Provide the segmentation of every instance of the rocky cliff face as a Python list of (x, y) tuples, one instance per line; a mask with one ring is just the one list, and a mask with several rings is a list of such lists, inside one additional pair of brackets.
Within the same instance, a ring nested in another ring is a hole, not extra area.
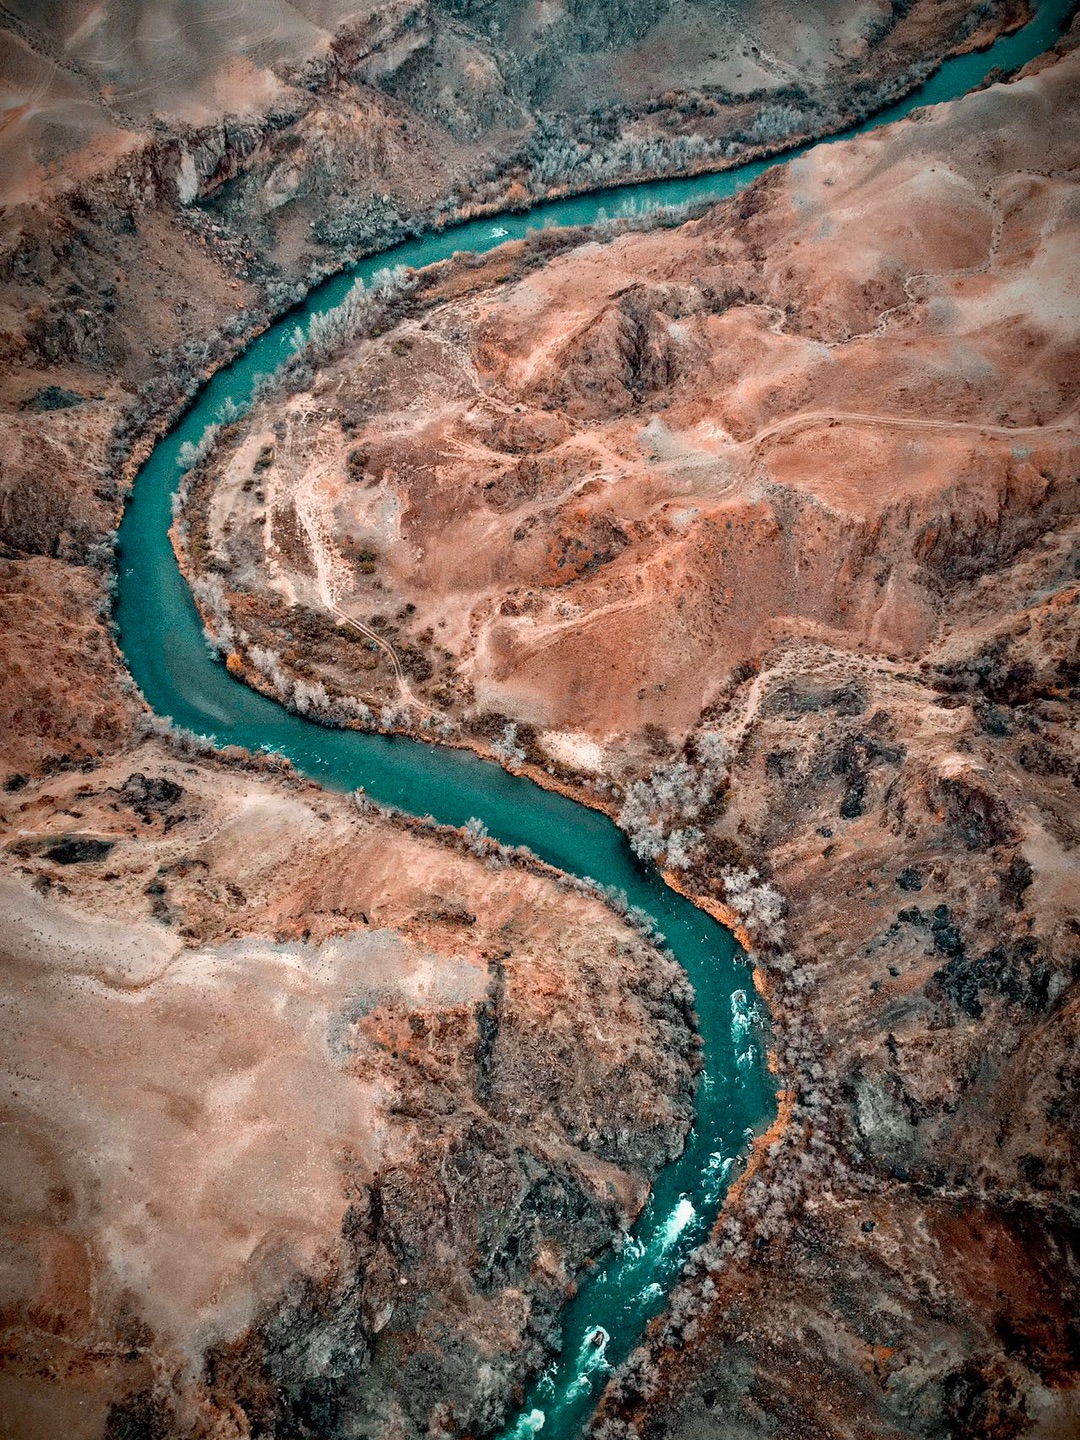
[(922, 670), (834, 648), (789, 643), (764, 654), (758, 673), (726, 696), (715, 724), (736, 748), (726, 830), (753, 858), (769, 857), (772, 881), (788, 900), (787, 933), (759, 939), (792, 1093), (792, 1126), (771, 1149), (673, 1304), (672, 1317), (609, 1395), (605, 1435), (637, 1434), (642, 1422), (676, 1436), (799, 1434), (957, 1436), (1070, 1435), (1076, 1424), (1076, 1092), (1078, 947), (1071, 896), (1075, 891), (1075, 581), (1068, 580), (1051, 596), (1018, 608), (984, 631), (949, 638)]

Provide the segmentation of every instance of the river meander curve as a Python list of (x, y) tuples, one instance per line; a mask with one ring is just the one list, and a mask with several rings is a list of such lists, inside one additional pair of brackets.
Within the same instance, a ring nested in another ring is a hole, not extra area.
[[(134, 679), (154, 712), (225, 745), (280, 752), (304, 775), (330, 789), (351, 792), (362, 785), (371, 798), (455, 826), (477, 816), (497, 840), (524, 846), (563, 871), (615, 887), (651, 915), (695, 987), (704, 1066), (696, 1092), (695, 1121), (682, 1154), (657, 1176), (647, 1206), (621, 1250), (609, 1252), (585, 1275), (562, 1315), (563, 1352), (538, 1381), (507, 1433), (523, 1437), (543, 1427), (545, 1440), (569, 1440), (585, 1427), (607, 1376), (638, 1342), (649, 1319), (660, 1311), (691, 1249), (703, 1242), (719, 1209), (733, 1167), (775, 1110), (745, 959), (727, 931), (664, 884), (654, 870), (637, 861), (620, 831), (607, 817), (464, 751), (400, 737), (330, 729), (291, 713), (232, 678), (207, 648), (199, 617), (168, 540), (172, 497), (183, 472), (179, 452), (234, 406), (247, 406), (258, 377), (275, 372), (291, 356), (312, 317), (338, 306), (354, 283), (389, 265), (425, 266), (461, 250), (483, 251), (545, 225), (585, 225), (599, 218), (646, 214), (657, 207), (728, 198), (775, 164), (789, 163), (805, 146), (780, 158), (690, 179), (637, 184), (538, 206), (527, 213), (484, 218), (412, 240), (362, 262), (314, 289), (303, 305), (258, 337), (241, 356), (215, 374), (171, 432), (159, 442), (137, 476), (118, 534), (118, 590), (115, 615), (120, 645)], [(918, 107), (956, 98), (975, 87), (996, 67), (1013, 70), (1051, 46), (1066, 26), (1075, 0), (1043, 0), (1029, 24), (984, 52), (949, 59), (921, 90), (863, 123), (854, 134), (899, 119)]]

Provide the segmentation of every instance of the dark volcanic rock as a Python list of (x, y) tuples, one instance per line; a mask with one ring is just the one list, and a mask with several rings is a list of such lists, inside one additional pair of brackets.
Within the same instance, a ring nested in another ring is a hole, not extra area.
[(46, 858), (60, 865), (68, 865), (102, 860), (113, 850), (116, 841), (87, 837), (69, 837), (57, 844), (52, 846), (44, 852)]
[(135, 771), (127, 779), (119, 792), (123, 800), (146, 822), (173, 809), (184, 793), (182, 786), (163, 777), (149, 777)]
[(40, 389), (20, 403), (20, 409), (33, 412), (45, 412), (76, 407), (84, 402), (87, 397), (53, 383)]

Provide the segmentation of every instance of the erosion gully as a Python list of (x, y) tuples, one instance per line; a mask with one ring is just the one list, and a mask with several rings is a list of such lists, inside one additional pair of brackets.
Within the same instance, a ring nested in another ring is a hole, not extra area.
[[(690, 1251), (707, 1238), (738, 1160), (775, 1113), (775, 1093), (765, 1064), (763, 1018), (755, 1007), (746, 961), (731, 935), (634, 857), (621, 831), (604, 816), (460, 749), (394, 736), (330, 729), (292, 713), (233, 679), (206, 646), (202, 624), (169, 542), (171, 500), (182, 476), (181, 449), (238, 407), (250, 406), (257, 380), (278, 370), (300, 346), (312, 317), (339, 306), (354, 283), (387, 266), (423, 267), (460, 251), (481, 252), (544, 226), (586, 226), (603, 217), (646, 216), (662, 207), (721, 200), (742, 190), (773, 164), (788, 163), (811, 147), (801, 146), (777, 161), (755, 162), (719, 174), (625, 186), (457, 226), (390, 248), (326, 282), (207, 383), (176, 427), (157, 445), (138, 475), (119, 530), (116, 624), (130, 672), (153, 711), (218, 743), (281, 753), (305, 776), (332, 790), (350, 792), (362, 786), (369, 797), (455, 827), (477, 816), (502, 843), (525, 846), (563, 871), (615, 887), (652, 917), (695, 987), (703, 1060), (692, 1128), (682, 1154), (656, 1176), (647, 1205), (621, 1249), (608, 1251), (583, 1278), (562, 1316), (562, 1347), (504, 1433), (519, 1440), (542, 1429), (553, 1440), (569, 1440), (585, 1428), (608, 1376), (639, 1341), (649, 1320), (660, 1311)], [(890, 123), (920, 107), (955, 99), (975, 87), (996, 67), (1013, 71), (1051, 46), (1067, 25), (1073, 0), (1044, 0), (1027, 26), (984, 51), (949, 59), (920, 90), (828, 143)]]

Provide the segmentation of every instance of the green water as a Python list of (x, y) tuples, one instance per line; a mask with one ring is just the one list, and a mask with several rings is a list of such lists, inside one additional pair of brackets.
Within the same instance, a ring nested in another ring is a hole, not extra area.
[[(654, 918), (695, 987), (704, 1063), (696, 1098), (695, 1122), (682, 1155), (658, 1176), (648, 1204), (622, 1251), (608, 1255), (590, 1272), (563, 1313), (563, 1353), (536, 1385), (509, 1433), (522, 1438), (543, 1427), (545, 1439), (564, 1440), (581, 1433), (608, 1374), (638, 1342), (649, 1319), (659, 1311), (690, 1250), (704, 1239), (717, 1212), (734, 1162), (774, 1113), (774, 1093), (765, 1067), (746, 966), (730, 934), (662, 884), (654, 870), (638, 863), (616, 826), (596, 813), (464, 752), (400, 738), (331, 730), (294, 715), (231, 678), (205, 645), (200, 621), (169, 544), (170, 500), (182, 474), (178, 451), (222, 417), (227, 402), (244, 408), (259, 377), (277, 370), (296, 348), (295, 329), (341, 302), (353, 283), (388, 265), (424, 266), (460, 250), (482, 251), (544, 225), (587, 225), (599, 216), (641, 215), (661, 206), (728, 198), (774, 163), (788, 163), (800, 149), (779, 162), (754, 163), (722, 174), (633, 186), (541, 206), (526, 214), (484, 219), (395, 247), (314, 290), (303, 307), (269, 330), (207, 384), (185, 417), (156, 448), (139, 474), (120, 529), (116, 622), (130, 671), (154, 711), (220, 743), (283, 752), (302, 773), (333, 790), (350, 791), (362, 785), (370, 797), (456, 826), (475, 815), (504, 843), (522, 844), (564, 871), (615, 886)], [(953, 98), (976, 86), (993, 67), (1015, 68), (1049, 47), (1063, 29), (1074, 4), (1044, 0), (1031, 24), (986, 52), (950, 60), (921, 91), (863, 124), (863, 130), (897, 119), (913, 109)]]

